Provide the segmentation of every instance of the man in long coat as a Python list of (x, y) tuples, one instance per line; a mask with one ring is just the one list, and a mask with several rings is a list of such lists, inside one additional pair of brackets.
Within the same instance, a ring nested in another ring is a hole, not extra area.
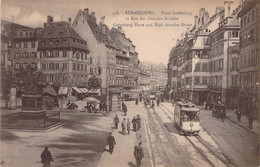
[(111, 155), (113, 153), (114, 145), (116, 145), (116, 143), (115, 139), (112, 135), (112, 133), (109, 133), (109, 135), (107, 139), (107, 145), (109, 145), (109, 151)]
[(118, 129), (118, 127), (119, 119), (117, 115), (116, 115), (113, 121), (115, 125), (115, 128)]
[(48, 147), (45, 147), (45, 148), (41, 155), (41, 162), (43, 165), (43, 167), (50, 167), (50, 162), (53, 161), (54, 161), (50, 152), (48, 149)]
[(137, 166), (138, 167), (142, 166), (141, 165), (141, 161), (144, 156), (142, 145), (142, 143), (139, 143), (139, 146), (135, 146), (134, 155), (136, 160)]

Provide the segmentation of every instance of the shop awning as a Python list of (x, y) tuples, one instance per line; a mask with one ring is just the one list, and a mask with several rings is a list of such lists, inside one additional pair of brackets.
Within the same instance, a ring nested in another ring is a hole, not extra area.
[(67, 95), (68, 91), (68, 87), (60, 87), (58, 93), (58, 94), (63, 95)]
[(86, 88), (81, 88), (87, 93), (90, 91)]
[(86, 93), (88, 93), (82, 88), (78, 88), (81, 92)]
[(174, 90), (170, 90), (168, 94), (171, 94), (173, 91)]
[(71, 87), (78, 93), (84, 93), (80, 91), (78, 87)]

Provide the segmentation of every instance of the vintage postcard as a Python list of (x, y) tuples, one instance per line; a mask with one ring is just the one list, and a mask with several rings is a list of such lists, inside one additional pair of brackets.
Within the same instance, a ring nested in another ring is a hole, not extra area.
[(260, 12), (259, 0), (109, 0), (1, 0), (1, 110), (1, 147), (0, 166), (7, 167), (160, 167), (189, 167), (260, 166), (259, 145), (260, 120), (259, 107), (260, 36), (259, 32)]

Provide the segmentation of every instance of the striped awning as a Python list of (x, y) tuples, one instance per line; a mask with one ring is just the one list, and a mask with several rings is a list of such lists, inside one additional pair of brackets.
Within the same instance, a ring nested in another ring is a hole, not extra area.
[(78, 87), (71, 87), (78, 93), (82, 93), (84, 92), (80, 91)]
[(83, 89), (85, 88), (77, 88), (83, 93), (88, 93)]

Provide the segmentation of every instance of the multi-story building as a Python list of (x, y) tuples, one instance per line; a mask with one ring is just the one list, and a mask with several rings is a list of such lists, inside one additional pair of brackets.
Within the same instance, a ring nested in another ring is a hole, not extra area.
[(140, 69), (139, 68), (138, 80), (138, 84), (142, 90), (149, 90), (150, 88), (150, 75), (146, 70)]
[(124, 73), (126, 73), (124, 80), (125, 81), (124, 86), (124, 88), (133, 88), (137, 81), (138, 77), (137, 72), (138, 74), (138, 54), (135, 50), (135, 47), (130, 39), (126, 37), (121, 27), (118, 27), (118, 29), (116, 28), (112, 28), (110, 32), (110, 35), (115, 42), (117, 41), (119, 42), (121, 47), (126, 51), (126, 57), (129, 57), (128, 66), (128, 67), (124, 69)]
[(163, 64), (161, 63), (157, 65), (151, 62), (145, 61), (141, 61), (139, 65), (139, 69), (144, 70), (149, 74), (150, 74), (150, 86), (151, 90), (156, 90), (163, 89), (167, 84), (167, 67)]
[(185, 33), (185, 37), (177, 42), (176, 47), (171, 49), (168, 65), (168, 72), (170, 77), (169, 82), (170, 86), (174, 89), (174, 94), (190, 100), (197, 104), (201, 104), (206, 100), (211, 98), (212, 100), (220, 98), (224, 104), (229, 103), (226, 99), (233, 97), (232, 92), (236, 91), (237, 66), (236, 62), (238, 57), (237, 50), (239, 27), (237, 16), (238, 8), (231, 13), (231, 6), (232, 2), (227, 1), (224, 8), (222, 7), (217, 7), (215, 14), (211, 17), (209, 17), (208, 12), (203, 8), (200, 9), (199, 16), (195, 16), (195, 20), (193, 28)]
[(41, 29), (37, 28), (33, 28), (5, 21), (2, 21), (3, 26), (3, 30), (9, 39), (11, 43), (10, 48), (11, 46), (9, 61), (10, 59), (12, 68), (24, 68), (28, 66), (29, 65), (35, 67), (37, 66), (37, 61), (38, 63), (37, 57), (38, 37), (41, 31)]
[(259, 87), (260, 55), (259, 51), (260, 45), (260, 27), (259, 29), (260, 23), (260, 4), (259, 0), (245, 0), (242, 4), (242, 8), (238, 14), (241, 20), (240, 41), (239, 46), (240, 44), (239, 57), (239, 80), (240, 92), (239, 96), (240, 100), (240, 104), (246, 105), (246, 103), (254, 105), (259, 106), (259, 99), (260, 101), (259, 94), (260, 96)]
[(9, 48), (11, 45), (10, 41), (8, 37), (5, 32), (4, 30), (1, 34), (1, 70), (6, 70), (11, 67), (9, 66), (12, 64), (9, 64), (10, 50)]
[(84, 40), (88, 41), (88, 44), (91, 51), (90, 55), (93, 59), (93, 64), (90, 68), (96, 69), (100, 69), (98, 76), (101, 80), (101, 85), (102, 89), (101, 93), (106, 100), (108, 101), (109, 109), (114, 111), (121, 110), (122, 96), (123, 89), (132, 87), (134, 83), (131, 77), (130, 73), (133, 73), (129, 69), (131, 65), (131, 51), (135, 54), (133, 50), (134, 46), (132, 45), (131, 40), (127, 39), (120, 29), (111, 31), (104, 23), (104, 18), (103, 16), (99, 25), (97, 25), (96, 17), (94, 12), (89, 13), (89, 9), (83, 9), (85, 11), (79, 10), (77, 15), (72, 25), (72, 27)]
[(63, 21), (57, 22), (53, 22), (53, 18), (49, 15), (47, 18), (47, 23), (45, 23), (41, 34), (39, 38), (38, 53), (38, 69), (43, 73), (46, 83), (53, 84), (57, 84), (60, 86), (87, 86), (87, 83), (90, 71), (89, 68), (89, 64), (91, 64), (91, 59), (89, 55), (90, 50), (89, 50), (87, 42), (80, 37), (71, 27), (71, 19), (69, 18), (68, 22)]
[(220, 99), (227, 107), (232, 107), (235, 100), (238, 96), (239, 89), (238, 88), (238, 50), (239, 36), (240, 26), (239, 21), (237, 17), (237, 14), (240, 8), (238, 8), (231, 13), (231, 2), (225, 2), (225, 7), (224, 12), (221, 12), (220, 17), (219, 26), (215, 31), (210, 34), (211, 38), (211, 50), (209, 66), (210, 76), (210, 88), (211, 98), (214, 100)]

